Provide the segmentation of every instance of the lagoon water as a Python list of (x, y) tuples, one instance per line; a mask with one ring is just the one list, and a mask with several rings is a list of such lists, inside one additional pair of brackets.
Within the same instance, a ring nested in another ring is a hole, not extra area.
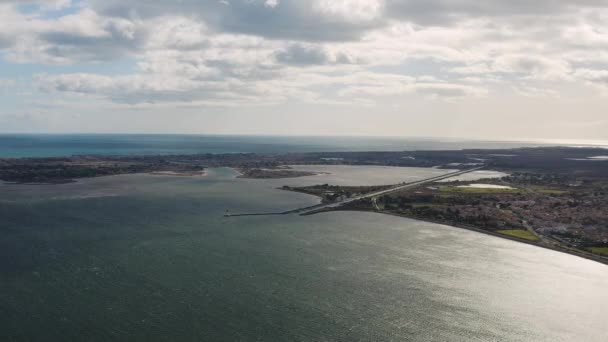
[(315, 168), (332, 173), (328, 175), (278, 180), (237, 179), (231, 169), (213, 169), (204, 177), (131, 175), (82, 180), (77, 183), (49, 186), (1, 185), (0, 198), (0, 341), (517, 341), (608, 341), (608, 268), (604, 265), (569, 255), (451, 227), (371, 213), (341, 212), (302, 217), (296, 215), (259, 217), (223, 218), (224, 211), (274, 211), (314, 204), (318, 199), (307, 195), (277, 190), (282, 185), (329, 184), (383, 184), (431, 176), (444, 170), (424, 169), (349, 167)]

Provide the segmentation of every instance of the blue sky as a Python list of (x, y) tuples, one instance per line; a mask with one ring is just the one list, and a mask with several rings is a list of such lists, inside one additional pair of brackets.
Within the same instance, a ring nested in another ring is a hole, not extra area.
[(492, 139), (608, 139), (608, 4), (597, 0), (478, 1), (470, 0), (321, 0), (301, 1), (287, 0), (155, 1), (133, 0), (44, 1), (2, 0), (0, 10), (0, 132), (94, 132), (339, 135), (438, 136)]

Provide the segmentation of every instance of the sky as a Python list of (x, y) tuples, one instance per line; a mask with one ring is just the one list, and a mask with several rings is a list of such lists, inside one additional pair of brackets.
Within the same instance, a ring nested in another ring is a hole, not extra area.
[(515, 139), (579, 139), (608, 140), (608, 0), (595, 0), (179, 0), (163, 1), (141, 0), (0, 0), (0, 132), (91, 133), (157, 133), (338, 135), (454, 137), (506, 140)]

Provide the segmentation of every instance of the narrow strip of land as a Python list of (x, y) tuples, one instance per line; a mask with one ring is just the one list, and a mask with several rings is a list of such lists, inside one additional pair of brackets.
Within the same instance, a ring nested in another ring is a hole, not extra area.
[(338, 207), (348, 203), (367, 198), (372, 198), (397, 192), (407, 189), (423, 185), (427, 183), (431, 183), (450, 178), (477, 171), (485, 167), (484, 166), (474, 168), (455, 172), (422, 180), (414, 182), (396, 185), (390, 188), (354, 197), (312, 208), (304, 208), (298, 211), (301, 215), (309, 215), (325, 209)]
[(319, 204), (312, 206), (300, 208), (283, 212), (259, 213), (248, 213), (232, 214), (226, 211), (225, 217), (256, 216), (284, 215), (291, 214), (310, 215), (330, 208), (334, 208), (355, 201), (367, 198), (372, 198), (400, 191), (406, 189), (420, 186), (427, 183), (431, 183), (450, 178), (477, 171), (485, 167), (486, 166), (481, 166), (470, 169), (462, 170), (442, 175), (409, 183), (398, 184), (390, 188), (350, 198), (335, 202), (324, 204)]

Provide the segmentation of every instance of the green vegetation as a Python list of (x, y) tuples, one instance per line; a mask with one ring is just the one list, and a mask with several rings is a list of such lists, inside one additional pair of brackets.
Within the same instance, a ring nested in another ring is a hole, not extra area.
[(239, 178), (268, 179), (287, 178), (292, 178), (309, 176), (318, 175), (314, 172), (304, 171), (299, 171), (282, 168), (270, 169), (248, 168), (238, 168), (241, 175)]
[(526, 230), (520, 229), (513, 229), (509, 230), (500, 230), (496, 232), (505, 235), (511, 236), (530, 241), (538, 241), (539, 239), (533, 234)]
[(468, 187), (446, 186), (442, 186), (438, 188), (440, 192), (449, 193), (471, 193), (475, 194), (486, 193), (517, 193), (522, 191), (520, 189), (498, 188), (482, 188)]
[(535, 192), (536, 192), (544, 194), (549, 194), (562, 195), (567, 193), (567, 191), (553, 188), (541, 187), (531, 187), (529, 188)]
[(590, 249), (592, 253), (596, 254), (605, 255), (603, 256), (608, 256), (608, 247), (591, 247)]
[(340, 186), (325, 184), (317, 185), (301, 187), (295, 187), (283, 186), (282, 190), (289, 190), (314, 195), (321, 197), (323, 202), (326, 203), (334, 202), (343, 198), (349, 198), (355, 196), (383, 190), (390, 188), (392, 185), (370, 186)]
[(413, 203), (411, 204), (412, 208), (428, 208), (441, 207), (445, 207), (445, 205), (430, 203)]

